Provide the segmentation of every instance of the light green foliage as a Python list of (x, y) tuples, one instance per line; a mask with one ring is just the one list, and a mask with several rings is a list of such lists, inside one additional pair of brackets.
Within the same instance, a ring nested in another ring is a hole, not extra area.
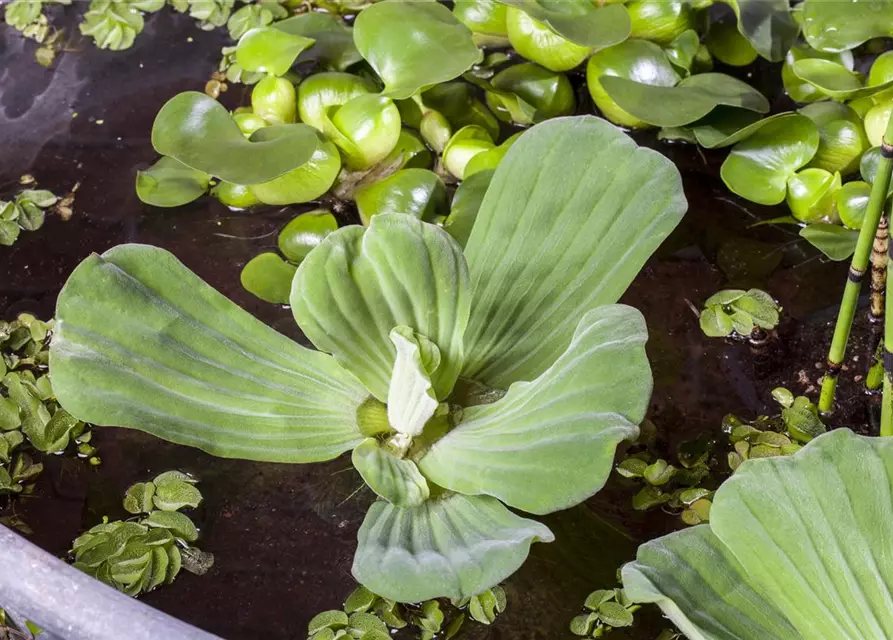
[(728, 436), (734, 450), (728, 453), (729, 468), (734, 472), (747, 459), (783, 456), (795, 453), (801, 449), (803, 444), (824, 433), (826, 429), (819, 416), (817, 408), (806, 396), (795, 396), (786, 388), (776, 388), (771, 394), (781, 407), (781, 413), (773, 416), (761, 416), (747, 424), (735, 415), (727, 415), (723, 420), (722, 429)]
[(275, 20), (280, 20), (288, 16), (288, 11), (276, 0), (262, 0), (256, 3), (246, 4), (232, 13), (227, 21), (227, 27), (230, 37), (235, 40), (239, 40), (243, 35), (252, 29), (268, 26)]
[(44, 223), (47, 210), (58, 202), (59, 198), (49, 191), (43, 190), (26, 189), (18, 193), (12, 201), (0, 201), (0, 246), (11, 246), (18, 238), (22, 230), (29, 231), (34, 231), (40, 228)]
[(209, 30), (226, 25), (235, 4), (235, 0), (168, 0), (169, 4), (177, 11), (184, 13), (188, 11), (189, 15), (197, 20), (199, 28), (203, 30)]
[(84, 20), (79, 26), (81, 33), (92, 38), (97, 46), (102, 49), (120, 50), (130, 48), (135, 38), (144, 28), (143, 12), (149, 12), (158, 10), (163, 6), (163, 2), (141, 1), (91, 0), (88, 11), (84, 15)]
[(43, 469), (42, 463), (35, 461), (35, 453), (59, 453), (74, 447), (79, 456), (89, 460), (90, 464), (99, 464), (94, 447), (90, 444), (92, 433), (83, 422), (78, 420), (62, 408), (57, 401), (48, 375), (49, 345), (54, 323), (44, 323), (29, 314), (21, 314), (16, 320), (9, 322), (0, 321), (0, 495), (30, 493), (33, 488), (33, 482)]
[(734, 335), (742, 337), (749, 337), (755, 329), (772, 330), (778, 325), (781, 308), (769, 294), (758, 289), (745, 290), (726, 290), (718, 292), (706, 300), (699, 321), (702, 330), (707, 337), (726, 337)]
[[(330, 459), (356, 448), (356, 466), (379, 496), (360, 529), (352, 573), (362, 584), (393, 600), (413, 602), (434, 597), (471, 598), (506, 578), (524, 562), (532, 543), (555, 537), (545, 525), (510, 511), (505, 504), (539, 515), (573, 506), (600, 489), (608, 475), (617, 442), (636, 436), (652, 387), (644, 350), (645, 322), (636, 310), (614, 303), (652, 252), (678, 222), (686, 206), (678, 173), (661, 155), (641, 148), (605, 121), (584, 117), (548, 120), (518, 137), (496, 168), (464, 250), (443, 229), (405, 213), (374, 214), (369, 227), (349, 226), (327, 234), (300, 262), (290, 291), (291, 308), (304, 334), (322, 351), (304, 349), (264, 326), (210, 288), (166, 251), (130, 244), (87, 259), (72, 275), (57, 303), (62, 329), (54, 345), (54, 384), (75, 415), (103, 424), (138, 428), (221, 455), (271, 461), (305, 462)], [(196, 108), (221, 122), (234, 150), (253, 145), (217, 103), (188, 95), (181, 116)], [(461, 375), (498, 400), (489, 405), (461, 406), (450, 399)], [(195, 137), (177, 151), (187, 158), (203, 143), (200, 125), (183, 121)], [(472, 616), (492, 618), (490, 598), (477, 599)], [(175, 512), (156, 511), (146, 524), (174, 524)], [(116, 309), (116, 323), (106, 322), (109, 308)], [(372, 94), (351, 98), (341, 109)]]
[(486, 625), (491, 624), (506, 607), (506, 594), (500, 586), (495, 586), (479, 594), (454, 601), (438, 600), (433, 599), (411, 604), (403, 604), (378, 596), (364, 586), (360, 586), (345, 599), (343, 610), (325, 611), (315, 616), (308, 625), (309, 640), (357, 639), (362, 640), (386, 640), (392, 632), (412, 627), (420, 640), (432, 640), (437, 637), (446, 640), (458, 637), (467, 618)]
[(108, 517), (73, 541), (70, 553), (74, 566), (97, 579), (135, 598), (164, 584), (171, 584), (182, 568), (199, 575), (205, 573), (213, 564), (213, 556), (190, 545), (199, 537), (195, 526), (189, 518), (177, 510), (187, 507), (198, 507), (202, 499), (194, 478), (180, 471), (168, 471), (157, 476), (151, 481), (132, 485), (126, 492), (123, 504), (125, 510), (139, 517), (123, 521), (108, 522)]
[(672, 464), (654, 452), (652, 424), (650, 429), (643, 429), (643, 436), (635, 450), (627, 454), (615, 468), (616, 474), (642, 487), (632, 498), (632, 507), (637, 510), (644, 511), (659, 507), (667, 511), (678, 515), (685, 524), (693, 525), (708, 521), (713, 491), (703, 486), (711, 482), (710, 454), (712, 449), (706, 440), (694, 440), (681, 443), (676, 453), (676, 463)]
[(748, 461), (716, 492), (710, 523), (660, 538), (639, 547), (637, 561), (623, 567), (623, 583), (629, 597), (636, 602), (654, 602), (690, 638), (731, 639), (886, 638), (893, 632), (893, 616), (887, 602), (893, 578), (890, 556), (882, 552), (891, 534), (890, 469), (893, 462), (893, 443), (887, 438), (864, 438), (842, 428), (820, 435), (793, 456)]
[(634, 619), (634, 614), (641, 606), (631, 602), (622, 587), (611, 589), (603, 589), (594, 591), (587, 597), (583, 606), (584, 612), (571, 620), (570, 630), (574, 635), (589, 638), (601, 638), (614, 629), (632, 626)]

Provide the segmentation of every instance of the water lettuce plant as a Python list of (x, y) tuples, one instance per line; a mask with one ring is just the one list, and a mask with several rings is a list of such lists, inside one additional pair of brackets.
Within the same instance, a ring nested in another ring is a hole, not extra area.
[(573, 506), (601, 489), (610, 471), (616, 443), (636, 436), (651, 393), (644, 320), (635, 309), (615, 303), (650, 255), (679, 221), (686, 207), (678, 171), (665, 157), (641, 147), (606, 121), (588, 116), (549, 120), (520, 136), (494, 173), (464, 249), (443, 230), (402, 212), (374, 215), (369, 227), (349, 226), (330, 234), (301, 261), (289, 296), (296, 321), (318, 351), (300, 347), (253, 318), (212, 289), (165, 250), (126, 244), (86, 259), (73, 273), (59, 296), (50, 364), (57, 396), (74, 415), (96, 424), (132, 427), (221, 456), (294, 463), (328, 460), (353, 449), (352, 462), (379, 499), (372, 505), (359, 532), (353, 575), (373, 592), (397, 601), (471, 597), (498, 583), (521, 565), (532, 542), (552, 540), (550, 529), (507, 508), (541, 515)]
[(636, 562), (624, 566), (622, 574), (625, 591), (633, 602), (654, 602), (690, 638), (706, 639), (887, 638), (893, 634), (893, 613), (888, 601), (893, 578), (893, 563), (887, 551), (893, 525), (891, 506), (893, 443), (889, 439), (858, 436), (843, 428), (817, 437), (792, 456), (747, 460), (716, 492), (709, 522), (647, 543), (639, 548)]

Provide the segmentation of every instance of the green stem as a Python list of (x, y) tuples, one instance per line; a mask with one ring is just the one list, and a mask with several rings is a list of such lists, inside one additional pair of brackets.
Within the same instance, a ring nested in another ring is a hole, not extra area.
[[(827, 371), (823, 378), (818, 407), (821, 413), (828, 414), (833, 407), (838, 375), (843, 362), (861, 288), (862, 278), (868, 266), (876, 233), (886, 200), (893, 169), (893, 116), (888, 121), (887, 128), (882, 140), (881, 155), (863, 223), (852, 260), (828, 356)], [(884, 343), (893, 345), (893, 341)], [(890, 302), (888, 297), (888, 311)]]
[(893, 309), (893, 242), (888, 247), (887, 264), (886, 301), (884, 335), (884, 349), (883, 356), (884, 374), (880, 436), (893, 436), (893, 354), (890, 350), (893, 346), (893, 324), (890, 320)]

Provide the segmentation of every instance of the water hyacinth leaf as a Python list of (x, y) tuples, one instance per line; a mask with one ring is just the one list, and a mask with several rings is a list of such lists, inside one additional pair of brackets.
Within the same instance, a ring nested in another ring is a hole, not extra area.
[(842, 223), (848, 228), (857, 230), (861, 228), (870, 198), (871, 185), (863, 181), (851, 181), (842, 186), (835, 195), (835, 206)]
[(588, 89), (597, 107), (608, 119), (617, 124), (630, 127), (641, 127), (649, 125), (622, 109), (614, 100), (601, 81), (606, 76), (621, 78), (639, 84), (664, 87), (673, 87), (682, 79), (671, 63), (666, 53), (657, 44), (644, 40), (633, 39), (599, 51), (592, 55), (588, 63), (586, 72)]
[(836, 191), (842, 186), (840, 173), (834, 173), (818, 168), (806, 168), (789, 177), (787, 184), (787, 194), (786, 201), (794, 218), (801, 222), (810, 223), (837, 220), (834, 208)]
[(319, 209), (301, 214), (292, 219), (280, 232), (277, 239), (277, 245), (281, 253), (291, 262), (298, 263), (302, 260), (331, 233), (337, 230), (339, 224), (331, 212), (325, 209)]
[(384, 95), (396, 99), (408, 98), (424, 88), (454, 79), (483, 59), (483, 55), (473, 41), (471, 31), (454, 17), (448, 8), (436, 2), (409, 2), (402, 0), (388, 0), (374, 4), (362, 11), (355, 21), (353, 35), (358, 50), (385, 83)]
[(354, 43), (351, 28), (347, 26), (341, 18), (333, 14), (311, 11), (274, 23), (273, 28), (293, 35), (306, 37), (314, 41), (313, 45), (298, 56), (297, 61), (318, 60), (340, 72), (363, 59)]
[(609, 96), (625, 111), (648, 124), (664, 127), (680, 127), (699, 120), (721, 105), (746, 109), (759, 113), (769, 112), (769, 103), (761, 93), (746, 83), (721, 73), (702, 73), (683, 79), (675, 86), (655, 86), (618, 77), (602, 76), (600, 82)]
[[(497, 116), (506, 121), (513, 121), (520, 124), (530, 124), (554, 117), (573, 114), (576, 104), (572, 86), (564, 74), (552, 72), (533, 63), (523, 63), (501, 70), (492, 80), (492, 85), (498, 92), (487, 92), (487, 103)], [(523, 103), (517, 108), (512, 109), (512, 101)]]
[(738, 20), (738, 29), (760, 55), (770, 61), (781, 61), (786, 53), (796, 41), (799, 34), (799, 27), (792, 16), (788, 0), (722, 0), (732, 8)]
[(208, 174), (191, 168), (171, 157), (166, 156), (161, 158), (147, 170), (137, 172), (136, 185), (136, 193), (141, 201), (154, 206), (165, 207), (176, 207), (184, 205), (197, 199), (207, 191), (210, 178)]
[(327, 109), (322, 131), (341, 149), (347, 168), (357, 170), (368, 169), (386, 158), (396, 146), (401, 132), (401, 120), (399, 111), (391, 99), (380, 95), (369, 94), (357, 96), (342, 106), (334, 106)]
[(835, 261), (846, 260), (854, 253), (858, 236), (858, 231), (845, 228), (839, 225), (824, 223), (815, 223), (802, 228), (799, 232), (800, 237), (806, 239), (810, 244), (818, 249), (828, 258)]
[(800, 109), (800, 113), (812, 119), (818, 127), (820, 139), (819, 148), (808, 166), (819, 168), (833, 173), (838, 171), (846, 175), (858, 169), (863, 152), (869, 147), (862, 120), (856, 112), (847, 105), (827, 101), (808, 105)]
[(690, 126), (693, 134), (700, 145), (706, 148), (721, 148), (730, 146), (746, 139), (774, 120), (792, 113), (788, 112), (773, 115), (765, 118), (756, 113), (742, 109), (719, 107), (704, 118)]
[(466, 246), (473, 296), (473, 310), (465, 336), (466, 363), (462, 375), (505, 390), (513, 381), (532, 380), (548, 369), (566, 349), (583, 315), (595, 307), (616, 302), (651, 254), (678, 223), (687, 207), (678, 171), (666, 158), (648, 149), (641, 149), (625, 134), (604, 120), (588, 116), (549, 120), (522, 134), (495, 171)]
[[(701, 525), (671, 534), (639, 546), (636, 562), (625, 565), (622, 570), (623, 585), (628, 596), (636, 603), (657, 603), (670, 620), (688, 637), (715, 640), (742, 640), (752, 638), (779, 640), (799, 637), (782, 613), (757, 588), (744, 572), (735, 557), (711, 531), (709, 525)], [(705, 592), (714, 592), (723, 596), (705, 597)]]
[(398, 602), (416, 602), (437, 597), (447, 597), (456, 600), (475, 595), (499, 583), (519, 568), (526, 558), (533, 542), (550, 542), (555, 538), (546, 526), (513, 514), (496, 499), (486, 496), (469, 496), (450, 494), (413, 508), (400, 508), (383, 501), (373, 503), (358, 534), (358, 547), (352, 570), (354, 578), (375, 593)]
[(295, 275), (296, 267), (284, 261), (277, 253), (266, 252), (251, 259), (243, 268), (240, 274), (240, 282), (246, 290), (264, 301), (276, 304), (288, 304), (292, 281)]
[[(847, 429), (836, 429), (814, 439), (794, 455), (746, 462), (715, 494), (709, 528), (729, 555), (737, 558), (740, 564), (720, 568), (736, 583), (747, 582), (786, 619), (794, 630), (763, 637), (885, 638), (893, 634), (893, 614), (889, 604), (893, 575), (893, 560), (882, 551), (893, 532), (891, 507), (893, 447), (887, 439), (857, 436)], [(673, 619), (672, 609), (692, 620), (703, 603), (724, 599), (728, 592), (716, 591), (711, 583), (718, 570), (708, 568), (699, 579), (689, 574), (703, 565), (686, 566), (685, 560), (672, 567), (674, 575), (685, 575), (698, 604), (659, 589), (670, 605), (663, 610)], [(739, 618), (762, 620), (750, 610), (740, 612)], [(710, 621), (719, 624), (732, 622), (724, 615)], [(658, 572), (661, 579), (667, 578), (664, 571)]]
[(674, 39), (664, 50), (667, 57), (674, 66), (687, 72), (690, 71), (700, 46), (700, 36), (693, 28), (685, 31)]
[(439, 176), (430, 170), (422, 169), (403, 169), (386, 178), (358, 188), (355, 195), (358, 212), (364, 225), (368, 225), (373, 216), (384, 213), (399, 213), (408, 214), (425, 221), (431, 221), (437, 216), (447, 212), (447, 198), (445, 186)]
[(868, 97), (885, 90), (893, 86), (893, 80), (873, 86), (865, 86), (863, 76), (836, 62), (818, 58), (807, 58), (795, 62), (792, 67), (793, 72), (799, 79), (812, 85), (821, 93), (838, 101), (845, 101)]
[[(307, 162), (267, 182), (251, 185), (249, 190), (260, 201), (267, 204), (283, 205), (309, 202), (322, 196), (332, 187), (341, 169), (341, 157), (337, 147), (322, 134), (311, 128), (307, 127), (317, 139), (318, 145)], [(285, 127), (266, 127), (254, 133), (253, 138), (265, 140), (290, 135)]]
[(887, 3), (874, 0), (854, 0), (850, 2), (840, 2), (836, 0), (805, 0), (802, 6), (802, 31), (810, 46), (819, 51), (834, 52), (849, 50), (871, 39), (886, 37), (893, 31), (893, 7)]
[[(460, 424), (432, 446), (418, 464), (425, 476), (440, 486), (466, 494), (485, 494), (494, 496), (510, 506), (539, 515), (574, 506), (601, 489), (611, 470), (617, 442), (637, 438), (651, 392), (651, 375), (644, 349), (647, 332), (640, 312), (622, 305), (605, 305), (585, 314), (567, 350), (545, 373), (530, 382), (518, 382), (509, 387), (507, 394), (495, 403), (466, 408)], [(524, 480), (536, 476), (535, 484)]]
[(390, 333), (390, 339), (396, 350), (396, 357), (388, 393), (387, 406), (388, 422), (397, 432), (405, 436), (414, 437), (420, 435), (427, 421), (433, 416), (439, 404), (432, 388), (431, 377), (440, 365), (441, 359), (439, 348), (424, 336), (416, 334), (411, 328), (404, 326), (397, 326)]
[(268, 27), (258, 27), (250, 30), (239, 39), (235, 54), (237, 63), (245, 70), (262, 72), (278, 76), (285, 74), (291, 67), (301, 53), (314, 44), (314, 40), (300, 35), (292, 34), (278, 28)]
[[(878, 168), (881, 158), (881, 151), (879, 146), (870, 149), (864, 152), (860, 161), (860, 173), (862, 180), (869, 184), (873, 184), (876, 177)], [(891, 184), (888, 193), (888, 197), (893, 191), (893, 184)]]
[(744, 36), (731, 24), (724, 22), (711, 23), (705, 42), (705, 44), (712, 56), (721, 62), (733, 66), (746, 66), (753, 63), (758, 58), (758, 53)]
[[(292, 310), (300, 327), (317, 348), (330, 353), (360, 380), (373, 395), (385, 403), (397, 352), (389, 336), (392, 328), (403, 325), (426, 337), (440, 349), (442, 361), (432, 377), (436, 395), (440, 400), (450, 391), (463, 364), (462, 338), (468, 319), (470, 296), (467, 267), (460, 247), (442, 230), (405, 214), (382, 214), (373, 217), (369, 229), (357, 226), (344, 227), (328, 236), (299, 266), (291, 293)], [(367, 319), (358, 324), (356, 318)]]
[(398, 507), (417, 507), (429, 498), (429, 486), (414, 462), (396, 457), (380, 446), (374, 438), (369, 438), (354, 449), (351, 461), (366, 483), (377, 495)]
[(475, 155), (466, 163), (463, 175), (463, 182), (477, 173), (487, 171), (494, 171), (507, 153), (510, 148), (521, 134), (517, 133), (508, 138), (498, 146)]
[(625, 4), (631, 20), (631, 30), (630, 39), (646, 39), (663, 46), (669, 45), (675, 38), (685, 31), (693, 29), (697, 26), (695, 20), (695, 13), (690, 3), (682, 0), (634, 0)]
[(788, 114), (769, 122), (748, 138), (736, 144), (722, 165), (721, 176), (727, 187), (735, 193), (751, 201), (767, 205), (779, 204), (785, 199), (788, 179), (814, 157), (819, 145), (819, 134), (816, 126), (808, 117), (798, 114)]
[(247, 141), (225, 107), (205, 94), (197, 92), (183, 92), (167, 102), (156, 116), (152, 131), (152, 144), (158, 153), (175, 158), (187, 166), (236, 184), (255, 184), (269, 181), (307, 162), (320, 144), (312, 128), (302, 124), (282, 125), (260, 129)]
[(142, 245), (124, 245), (86, 259), (73, 272), (58, 299), (55, 331), (50, 351), (50, 365), (57, 398), (75, 417), (94, 424), (137, 428), (176, 443), (195, 446), (218, 456), (282, 462), (311, 462), (334, 458), (363, 440), (356, 423), (356, 409), (367, 396), (364, 387), (329, 356), (301, 347), (261, 323), (203, 282), (167, 251)]
[(782, 70), (782, 80), (786, 93), (795, 101), (805, 103), (823, 100), (826, 96), (815, 86), (803, 80), (796, 75), (793, 68), (794, 64), (800, 60), (817, 58), (830, 61), (843, 66), (847, 71), (852, 71), (854, 67), (854, 58), (851, 52), (833, 53), (817, 51), (807, 45), (803, 44), (794, 46), (787, 52)]
[(631, 20), (625, 7), (619, 4), (608, 4), (599, 8), (586, 0), (498, 0), (502, 3), (520, 9), (534, 19), (545, 24), (560, 35), (577, 44), (596, 49), (608, 47), (622, 42), (628, 38), (631, 32)]
[(456, 0), (454, 3), (453, 14), (474, 33), (484, 36), (492, 36), (498, 38), (503, 38), (507, 37), (506, 26), (506, 6), (494, 0)]
[(473, 174), (461, 182), (454, 194), (449, 215), (443, 223), (443, 227), (464, 249), (477, 218), (477, 215), (493, 176), (494, 170), (482, 170)]

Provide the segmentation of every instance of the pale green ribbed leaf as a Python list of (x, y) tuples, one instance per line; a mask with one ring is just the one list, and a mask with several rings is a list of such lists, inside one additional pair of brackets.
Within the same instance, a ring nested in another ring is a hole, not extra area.
[(616, 302), (651, 254), (680, 220), (687, 206), (678, 172), (671, 162), (652, 150), (639, 148), (628, 136), (604, 120), (589, 116), (551, 119), (523, 133), (501, 162), (488, 189), (466, 248), (473, 293), (473, 311), (465, 337), (466, 363), (462, 374), (501, 389), (518, 380), (532, 380), (553, 364), (567, 346), (581, 317), (593, 307)]
[(369, 438), (355, 448), (352, 454), (352, 462), (368, 486), (378, 495), (394, 505), (404, 507), (413, 507), (421, 505), (429, 496), (429, 486), (414, 462), (396, 457), (381, 447), (375, 438)]
[(431, 500), (416, 508), (399, 508), (381, 500), (373, 504), (358, 534), (358, 545), (352, 571), (355, 578), (373, 592), (387, 598), (403, 602), (416, 602), (437, 597), (459, 599), (480, 593), (502, 581), (518, 569), (527, 557), (531, 543), (538, 541), (551, 542), (554, 536), (543, 524), (516, 516), (493, 497), (452, 494), (441, 499)]
[(611, 470), (617, 442), (636, 438), (651, 394), (652, 378), (644, 348), (647, 332), (644, 319), (636, 309), (620, 305), (598, 307), (584, 316), (567, 351), (535, 381), (514, 383), (503, 398), (492, 404), (466, 408), (461, 423), (433, 446), (419, 464), (424, 475), (437, 484), (461, 493), (493, 495), (511, 506), (532, 513), (543, 514), (573, 506), (601, 489)]
[(195, 446), (218, 456), (282, 462), (308, 462), (333, 458), (362, 441), (356, 422), (356, 408), (367, 395), (361, 384), (327, 355), (305, 349), (259, 322), (202, 281), (167, 251), (143, 245), (124, 245), (86, 259), (72, 274), (59, 297), (50, 360), (54, 391), (61, 404), (78, 418), (98, 425), (133, 427), (180, 444)]
[(376, 398), (386, 403), (396, 351), (389, 335), (393, 328), (404, 325), (431, 340), (441, 351), (441, 365), (433, 372), (432, 381), (437, 398), (443, 398), (451, 390), (463, 362), (462, 338), (467, 322), (470, 302), (467, 267), (461, 249), (445, 231), (405, 214), (381, 214), (373, 217), (368, 230), (358, 226), (345, 227), (329, 235), (299, 266), (292, 288), (291, 303), (298, 324), (317, 348), (333, 354), (341, 364), (359, 378)]
[(791, 640), (799, 636), (782, 614), (755, 590), (736, 559), (711, 531), (709, 525), (699, 525), (646, 543), (639, 548), (636, 562), (625, 565), (622, 574), (624, 589), (629, 597), (637, 602), (657, 603), (674, 624), (691, 639), (730, 640), (734, 639)]
[(393, 329), (390, 334), (390, 339), (397, 351), (388, 393), (387, 408), (389, 424), (399, 433), (412, 437), (419, 435), (439, 404), (432, 388), (431, 376), (440, 365), (440, 353), (438, 347), (424, 336), (418, 335), (409, 327), (401, 326)]
[[(893, 439), (860, 437), (843, 428), (817, 437), (793, 456), (748, 460), (717, 490), (710, 515), (710, 528), (725, 557), (735, 557), (739, 563), (706, 563), (700, 552), (678, 551), (675, 560), (666, 560), (666, 548), (692, 547), (688, 532), (678, 535), (681, 542), (664, 537), (641, 548), (638, 562), (625, 568), (624, 573), (648, 576), (648, 599), (656, 599), (668, 614), (687, 618), (702, 635), (688, 634), (694, 638), (749, 638), (762, 637), (850, 640), (893, 638), (893, 555), (889, 552), (893, 535)], [(783, 626), (776, 627), (775, 635), (755, 635), (743, 631), (741, 624), (765, 625), (771, 614), (769, 607), (744, 607), (728, 589), (729, 582), (737, 589), (745, 582), (784, 616), (795, 631), (785, 631)], [(732, 606), (720, 608), (711, 601), (723, 598)], [(637, 599), (641, 594), (634, 588), (630, 595)], [(673, 586), (677, 581), (685, 586), (679, 590)], [(725, 628), (724, 634), (707, 630)], [(727, 576), (726, 583), (718, 578), (719, 573)], [(662, 558), (655, 561), (651, 549)]]

